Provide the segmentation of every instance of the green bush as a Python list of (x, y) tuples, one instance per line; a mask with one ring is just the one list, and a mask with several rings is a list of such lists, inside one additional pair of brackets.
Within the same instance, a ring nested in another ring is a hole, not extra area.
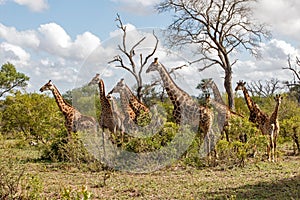
[(165, 123), (163, 128), (157, 133), (150, 137), (142, 138), (135, 138), (133, 137), (128, 140), (123, 146), (125, 150), (137, 153), (142, 152), (147, 152), (152, 151), (166, 145), (170, 142), (172, 141), (172, 139), (175, 135), (178, 130), (178, 126), (174, 123), (170, 122), (166, 122), (168, 123)]
[(41, 143), (46, 143), (57, 137), (58, 134), (60, 134), (61, 130), (64, 129), (64, 119), (56, 104), (55, 100), (49, 97), (35, 93), (29, 94), (22, 94), (18, 92), (13, 96), (8, 96), (3, 103), (3, 110), (2, 115), (1, 128), (0, 132), (6, 137), (10, 137), (15, 138), (15, 137), (24, 138), (27, 140), (34, 140)]
[(88, 191), (86, 186), (83, 186), (79, 189), (75, 189), (65, 188), (62, 190), (60, 195), (62, 200), (87, 200), (92, 199), (92, 193)]
[(217, 145), (217, 152), (219, 164), (233, 165), (244, 166), (246, 159), (250, 157), (254, 157), (258, 160), (261, 160), (266, 153), (266, 148), (268, 144), (268, 137), (261, 134), (260, 130), (257, 129), (254, 124), (250, 122), (245, 118), (231, 118), (230, 121), (230, 126), (228, 127), (228, 131), (230, 139), (230, 142), (224, 140), (220, 140)]
[(83, 163), (87, 163), (93, 161), (94, 161), (94, 159), (92, 155), (90, 155), (82, 142), (80, 138), (80, 133), (75, 133), (77, 134), (73, 134), (70, 136), (60, 137), (55, 139), (51, 144), (45, 146), (45, 148), (42, 155), (42, 159), (47, 160), (49, 160), (55, 162), (66, 162)]

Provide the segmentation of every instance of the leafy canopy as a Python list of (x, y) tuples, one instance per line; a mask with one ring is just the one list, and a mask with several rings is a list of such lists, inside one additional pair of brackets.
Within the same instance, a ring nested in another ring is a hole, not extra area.
[(25, 74), (18, 72), (17, 71), (14, 65), (10, 63), (5, 63), (7, 64), (3, 64), (0, 70), (0, 97), (4, 96), (5, 93), (11, 92), (14, 88), (18, 87), (23, 88), (27, 86), (27, 81), (29, 81), (29, 76), (28, 78)]

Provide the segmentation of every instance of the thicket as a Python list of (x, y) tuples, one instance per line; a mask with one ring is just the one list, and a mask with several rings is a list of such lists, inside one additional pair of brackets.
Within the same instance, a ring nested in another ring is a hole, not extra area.
[[(3, 138), (17, 138), (25, 141), (19, 146), (33, 144), (38, 146), (42, 153), (41, 159), (50, 160), (54, 162), (96, 163), (96, 159), (90, 154), (81, 138), (81, 133), (74, 134), (71, 136), (67, 136), (64, 124), (64, 119), (56, 104), (55, 100), (49, 96), (35, 93), (29, 93), (22, 94), (18, 92), (11, 96), (8, 96), (5, 100), (1, 101), (1, 134)], [(216, 165), (234, 165), (243, 166), (249, 159), (253, 158), (257, 161), (265, 159), (268, 138), (262, 135), (255, 125), (248, 121), (249, 113), (243, 98), (236, 98), (236, 111), (244, 115), (244, 118), (235, 118), (230, 121), (231, 125), (227, 130), (229, 134), (230, 142), (222, 139), (216, 143), (214, 160)], [(152, 104), (156, 103), (163, 108), (165, 115), (162, 116), (165, 123), (158, 131), (149, 137), (143, 138), (138, 138), (130, 136), (126, 136), (125, 141), (121, 133), (113, 135), (118, 147), (126, 151), (135, 152), (151, 152), (166, 146), (170, 144), (178, 132), (179, 128), (174, 122), (172, 115), (172, 104), (168, 100), (161, 102), (157, 99), (151, 101)], [(298, 103), (287, 95), (285, 95), (279, 110), (279, 119), (281, 128), (278, 140), (279, 145), (285, 143), (288, 149), (293, 151), (295, 155), (299, 150), (300, 109)], [(181, 160), (183, 163), (197, 167), (202, 167), (207, 165), (207, 160), (199, 155), (199, 145), (204, 142), (203, 134), (197, 133), (194, 141), (185, 153)], [(76, 105), (84, 104), (83, 110), (87, 110), (91, 113), (95, 109), (95, 105), (86, 105), (88, 101), (94, 103), (99, 108), (98, 98), (95, 95), (90, 97), (86, 96), (76, 98)], [(270, 115), (273, 111), (275, 104), (274, 98), (260, 98), (255, 100), (266, 113)], [(247, 140), (242, 142), (241, 136), (246, 136)]]

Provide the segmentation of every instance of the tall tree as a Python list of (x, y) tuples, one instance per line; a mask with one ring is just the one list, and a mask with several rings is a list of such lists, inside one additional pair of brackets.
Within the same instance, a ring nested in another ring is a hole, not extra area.
[(229, 108), (234, 108), (234, 99), (232, 87), (232, 66), (238, 61), (230, 56), (238, 50), (245, 49), (255, 56), (259, 55), (258, 47), (263, 38), (268, 38), (270, 35), (266, 25), (258, 22), (253, 18), (252, 5), (258, 0), (164, 0), (156, 7), (159, 12), (165, 12), (174, 11), (173, 22), (168, 26), (167, 31), (169, 43), (171, 47), (178, 46), (184, 46), (190, 44), (199, 46), (194, 53), (200, 54), (200, 57), (190, 63), (203, 62), (204, 67), (199, 69), (201, 71), (212, 66), (218, 65), (223, 69), (225, 74), (224, 85), (226, 91), (228, 95)]
[(4, 96), (5, 93), (7, 93), (11, 91), (15, 88), (19, 87), (23, 88), (27, 86), (27, 81), (30, 79), (25, 74), (18, 72), (17, 71), (14, 65), (10, 63), (5, 63), (7, 64), (3, 64), (0, 70), (0, 98)]

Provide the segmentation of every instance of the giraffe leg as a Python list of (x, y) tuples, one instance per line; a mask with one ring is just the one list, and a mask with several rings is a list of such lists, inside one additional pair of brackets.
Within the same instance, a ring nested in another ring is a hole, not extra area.
[(269, 143), (268, 152), (268, 160), (274, 162), (274, 153), (275, 155), (274, 148), (274, 138), (273, 131), (270, 135)]
[(268, 161), (272, 160), (270, 159), (271, 157), (270, 153), (271, 155), (271, 140), (269, 137), (269, 142), (267, 147)]
[(107, 160), (106, 159), (106, 155), (105, 140), (105, 128), (102, 128), (102, 140), (103, 154), (103, 161)]

